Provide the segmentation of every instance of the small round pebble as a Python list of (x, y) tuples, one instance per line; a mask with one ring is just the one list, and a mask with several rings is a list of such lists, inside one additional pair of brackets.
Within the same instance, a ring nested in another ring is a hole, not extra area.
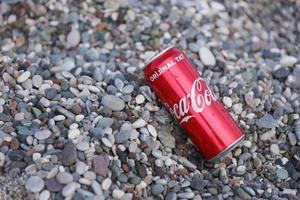
[(289, 175), (288, 176), (288, 171), (287, 170), (283, 168), (280, 168), (276, 170), (276, 176), (281, 179), (287, 179)]
[(44, 187), (45, 183), (44, 183), (43, 179), (42, 179), (38, 176), (32, 176), (26, 181), (25, 185), (26, 189), (31, 192), (36, 193), (40, 192)]
[(158, 184), (155, 184), (151, 186), (151, 191), (153, 195), (157, 195), (161, 194), (164, 190), (164, 187), (162, 185)]

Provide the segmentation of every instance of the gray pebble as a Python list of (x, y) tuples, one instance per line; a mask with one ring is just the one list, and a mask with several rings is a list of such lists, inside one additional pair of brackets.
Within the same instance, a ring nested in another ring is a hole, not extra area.
[(57, 179), (59, 183), (63, 184), (67, 184), (72, 182), (73, 180), (73, 176), (69, 173), (65, 172), (61, 172), (57, 174), (56, 179)]
[(49, 130), (40, 130), (42, 131), (38, 131), (34, 133), (34, 136), (39, 140), (44, 140), (50, 137), (51, 133)]
[(277, 122), (273, 117), (272, 115), (268, 114), (265, 115), (257, 120), (256, 121), (256, 125), (260, 127), (267, 128), (275, 128), (277, 126)]
[(111, 95), (107, 95), (103, 97), (101, 103), (105, 106), (109, 108), (114, 111), (120, 111), (124, 109), (125, 105), (124, 101), (118, 97)]
[(288, 176), (288, 171), (283, 168), (280, 168), (276, 170), (276, 176), (281, 179), (287, 179), (289, 175)]
[(161, 194), (164, 190), (164, 187), (160, 184), (153, 184), (151, 187), (151, 191), (153, 195), (157, 195)]
[(128, 141), (131, 135), (130, 132), (130, 130), (122, 130), (118, 132), (114, 135), (115, 139), (115, 142), (118, 143), (122, 143)]
[(61, 157), (63, 165), (68, 166), (72, 165), (76, 162), (77, 154), (76, 148), (74, 144), (72, 143), (68, 143), (64, 148), (61, 154)]
[(41, 191), (44, 187), (45, 183), (44, 183), (43, 179), (38, 176), (32, 176), (26, 181), (25, 185), (26, 189), (31, 192), (37, 193)]

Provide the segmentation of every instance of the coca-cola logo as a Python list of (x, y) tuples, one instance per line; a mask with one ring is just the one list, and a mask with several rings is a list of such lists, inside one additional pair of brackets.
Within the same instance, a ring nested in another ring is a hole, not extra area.
[(187, 122), (193, 117), (189, 112), (190, 109), (197, 113), (201, 113), (205, 108), (207, 106), (211, 106), (212, 102), (217, 100), (217, 98), (215, 94), (207, 87), (204, 80), (200, 77), (201, 78), (198, 78), (193, 82), (192, 87), (189, 93), (180, 99), (179, 102), (172, 105), (171, 106), (166, 103), (165, 104), (166, 106), (169, 110), (181, 124), (185, 122)]

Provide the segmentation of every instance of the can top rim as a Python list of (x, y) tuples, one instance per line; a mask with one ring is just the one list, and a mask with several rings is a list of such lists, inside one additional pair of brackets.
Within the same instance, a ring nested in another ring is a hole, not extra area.
[(172, 45), (164, 49), (158, 53), (152, 58), (151, 59), (151, 60), (146, 63), (143, 68), (144, 69), (152, 62), (161, 55), (167, 51), (175, 46), (176, 45)]

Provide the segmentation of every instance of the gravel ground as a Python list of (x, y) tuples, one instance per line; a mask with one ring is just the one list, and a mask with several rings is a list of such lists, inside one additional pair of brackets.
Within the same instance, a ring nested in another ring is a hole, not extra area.
[[(76, 200), (121, 199), (164, 199), (168, 200), (183, 199), (300, 199), (300, 63), (300, 1), (273, 1), (269, 0), (245, 1), (228, 0), (224, 2), (197, 0), (150, 0), (146, 1), (132, 0), (63, 1), (25, 0), (3, 0), (0, 6), (0, 74), (0, 199), (72, 199)], [(145, 81), (142, 71), (143, 66), (154, 54), (172, 44), (183, 49), (246, 133), (246, 140), (231, 153), (215, 163), (204, 162), (194, 146), (171, 117)]]

